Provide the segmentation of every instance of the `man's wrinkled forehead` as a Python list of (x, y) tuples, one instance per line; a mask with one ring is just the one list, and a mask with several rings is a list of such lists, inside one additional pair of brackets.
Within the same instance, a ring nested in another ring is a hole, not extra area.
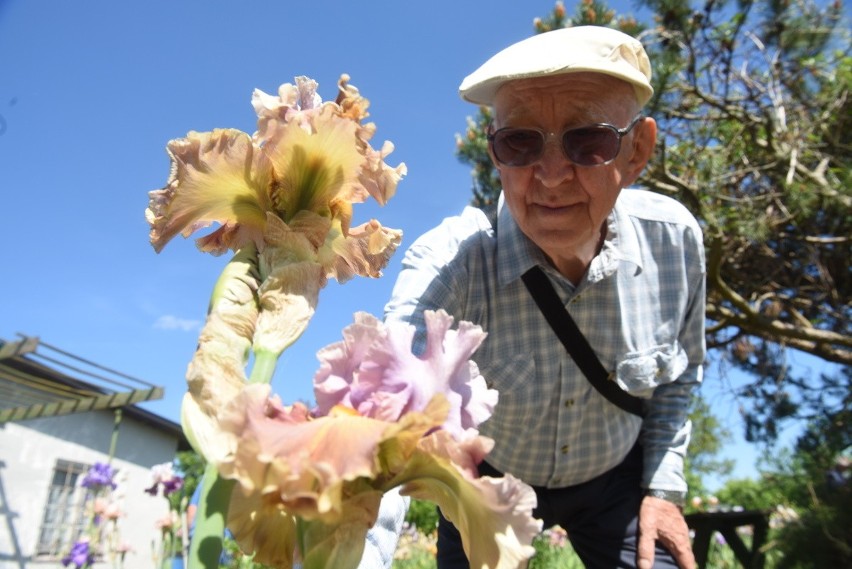
[(515, 118), (527, 118), (531, 115), (547, 114), (566, 121), (587, 119), (601, 121), (613, 120), (622, 114), (626, 117), (634, 115), (640, 108), (632, 86), (626, 82), (607, 75), (586, 72), (574, 74), (520, 79), (506, 82), (495, 93), (492, 103), (496, 121), (501, 122)]

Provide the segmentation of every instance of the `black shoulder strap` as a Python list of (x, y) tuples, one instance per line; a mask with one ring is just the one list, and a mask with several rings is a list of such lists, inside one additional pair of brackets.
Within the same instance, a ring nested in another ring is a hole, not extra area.
[(599, 360), (586, 339), (564, 306), (545, 273), (537, 265), (522, 275), (522, 279), (542, 313), (572, 358), (593, 386), (612, 403), (626, 411), (644, 418), (644, 411), (641, 399), (631, 395), (620, 388), (616, 382), (608, 379), (608, 373)]

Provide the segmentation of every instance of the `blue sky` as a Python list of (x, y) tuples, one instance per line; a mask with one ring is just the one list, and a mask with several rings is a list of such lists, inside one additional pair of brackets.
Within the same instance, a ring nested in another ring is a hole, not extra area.
[[(190, 131), (227, 127), (254, 132), (256, 118), (249, 100), (255, 87), (270, 93), (301, 74), (317, 79), (323, 99), (334, 99), (338, 76), (344, 72), (371, 102), (371, 119), (378, 127), (373, 147), (388, 139), (397, 146), (387, 163), (405, 162), (410, 172), (384, 209), (368, 203), (355, 207), (355, 224), (376, 217), (383, 225), (404, 230), (403, 249), (418, 235), (469, 203), (471, 183), (469, 169), (454, 157), (455, 139), (477, 108), (458, 99), (459, 81), (496, 51), (533, 33), (532, 18), (549, 13), (552, 0), (350, 2), (345, 0), (317, 0), (313, 2), (178, 0), (51, 2), (44, 0), (0, 0), (0, 185), (3, 201), (0, 241), (3, 245), (3, 277), (0, 281), (0, 337), (9, 341), (22, 332), (85, 358), (166, 388), (165, 399), (143, 406), (177, 422), (186, 366), (192, 356), (212, 286), (227, 259), (200, 254), (192, 241), (177, 238), (157, 255), (150, 246), (144, 213), (149, 191), (164, 186), (170, 168), (164, 145)], [(399, 268), (401, 249), (380, 280), (357, 279), (342, 286), (333, 281), (321, 294), (318, 311), (305, 335), (283, 355), (273, 385), (284, 401), (310, 398), (317, 349), (340, 338), (340, 331), (360, 309), (380, 316)], [(609, 3), (622, 14), (635, 12), (629, 1)], [(737, 422), (735, 412), (722, 419)]]

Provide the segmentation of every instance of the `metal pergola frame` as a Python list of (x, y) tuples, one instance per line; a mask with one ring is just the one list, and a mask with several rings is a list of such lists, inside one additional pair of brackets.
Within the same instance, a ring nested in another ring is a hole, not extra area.
[(39, 337), (30, 337), (19, 334), (20, 340), (14, 341), (0, 340), (0, 423), (47, 417), (51, 417), (89, 411), (122, 408), (141, 402), (162, 399), (165, 391), (162, 387), (105, 367), (40, 341)]

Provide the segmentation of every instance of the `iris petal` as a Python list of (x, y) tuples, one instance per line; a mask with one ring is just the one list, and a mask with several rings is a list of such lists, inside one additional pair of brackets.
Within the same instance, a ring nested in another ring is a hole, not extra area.
[(228, 514), (228, 527), (241, 549), (247, 552), (254, 552), (254, 561), (278, 568), (293, 568), (297, 538), (295, 518), (280, 506), (274, 495), (258, 493), (246, 495), (240, 492), (232, 493)]
[(319, 520), (307, 520), (302, 523), (302, 541), (304, 548), (302, 559), (302, 569), (320, 569), (357, 567), (363, 555), (367, 533), (377, 517), (382, 495), (381, 491), (373, 490), (358, 493), (344, 501), (339, 520), (330, 524)]
[[(541, 530), (542, 522), (531, 517), (530, 513), (536, 505), (536, 496), (532, 488), (510, 475), (500, 478), (474, 478), (470, 467), (485, 450), (480, 436), (461, 445), (445, 431), (439, 431), (425, 438), (411, 457), (405, 469), (392, 483), (403, 482), (402, 493), (420, 499), (435, 502), (445, 517), (454, 524), (461, 534), (464, 549), (472, 567), (495, 569), (515, 569), (535, 554), (535, 549), (529, 544)], [(466, 453), (471, 453), (468, 460), (461, 459), (467, 468), (455, 464)]]
[(166, 188), (149, 193), (149, 205), (146, 216), (151, 225), (150, 240), (158, 252), (172, 237), (181, 232), (185, 237), (200, 228), (219, 222), (225, 229), (238, 227), (240, 231), (224, 230), (219, 232), (219, 239), (214, 243), (208, 243), (209, 250), (220, 254), (229, 248), (237, 249), (250, 240), (260, 245), (265, 224), (265, 212), (269, 207), (266, 191), (269, 181), (264, 169), (258, 167), (259, 158), (247, 134), (234, 129), (219, 129), (206, 133), (190, 132), (187, 137), (169, 142), (167, 149), (172, 161), (172, 169)]
[[(312, 420), (300, 404), (287, 409), (275, 398), (269, 399), (269, 385), (249, 385), (228, 407), (221, 419), (222, 430), (238, 437), (240, 442), (232, 456), (218, 465), (222, 477), (238, 480), (244, 492), (268, 492), (275, 487), (281, 502), (290, 513), (310, 519), (322, 518), (327, 522), (334, 522), (343, 510), (344, 484), (361, 478), (376, 478), (382, 470), (381, 458), (383, 442), (400, 437), (412, 448), (423, 435), (442, 421), (444, 415), (432, 416), (414, 413), (398, 423), (388, 423), (345, 412)], [(440, 409), (432, 407), (432, 413), (440, 413)]]
[(353, 184), (356, 180), (363, 157), (356, 146), (356, 123), (337, 116), (331, 106), (324, 106), (314, 120), (311, 132), (292, 121), (276, 132), (276, 137), (267, 141), (263, 148), (275, 171), (276, 184), (272, 188), (271, 198), (275, 209), (284, 220), (288, 221), (299, 211), (306, 210), (329, 216), (331, 200), (342, 198), (351, 201)]
[(460, 324), (458, 330), (449, 330), (454, 320), (444, 310), (426, 312), (427, 344), (425, 352), (419, 358), (410, 352), (415, 329), (411, 326), (394, 322), (383, 324), (369, 315), (357, 314), (355, 323), (344, 331), (344, 342), (331, 345), (318, 353), (321, 365), (315, 377), (315, 394), (320, 415), (341, 402), (351, 405), (363, 415), (390, 421), (398, 420), (404, 413), (421, 410), (437, 393), (445, 396), (452, 407), (443, 428), (460, 437), (467, 429), (474, 429), (491, 414), (497, 401), (497, 391), (488, 388), (476, 365), (469, 359), (486, 336), (480, 327), (464, 322)]

